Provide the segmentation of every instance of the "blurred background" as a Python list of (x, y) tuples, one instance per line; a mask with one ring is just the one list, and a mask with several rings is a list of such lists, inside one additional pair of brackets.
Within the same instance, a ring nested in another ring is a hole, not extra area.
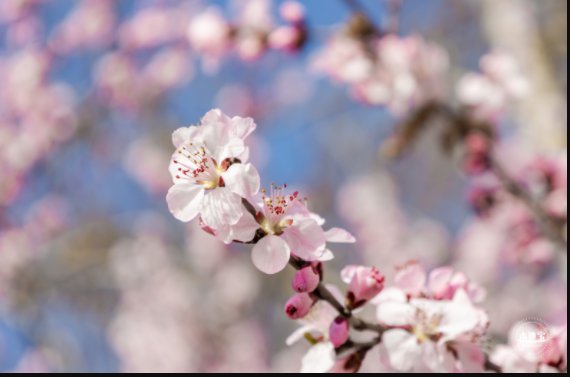
[[(230, 23), (265, 25), (269, 29), (285, 23), (279, 13), (282, 1), (120, 0), (1, 0), (0, 11), (0, 371), (34, 372), (89, 372), (298, 371), (307, 344), (286, 347), (285, 338), (298, 326), (283, 315), (283, 306), (290, 293), (290, 270), (268, 278), (251, 266), (249, 246), (224, 246), (193, 224), (179, 223), (169, 214), (164, 197), (171, 183), (167, 168), (173, 148), (169, 137), (175, 128), (197, 123), (209, 109), (219, 107), (227, 114), (253, 117), (259, 127), (250, 140), (253, 161), (260, 171), (263, 185), (287, 183), (309, 198), (310, 209), (326, 217), (328, 226), (344, 226), (359, 239), (355, 245), (334, 247), (336, 258), (327, 268), (327, 281), (339, 283), (338, 270), (347, 263), (373, 264), (389, 276), (396, 266), (414, 258), (429, 267), (452, 263), (490, 291), (485, 305), (491, 316), (490, 343), (504, 341), (510, 325), (523, 318), (537, 317), (554, 324), (566, 317), (566, 260), (554, 256), (529, 260), (511, 256), (505, 229), (477, 218), (465, 196), (471, 183), (458, 167), (458, 159), (443, 152), (430, 129), (402, 159), (387, 159), (381, 148), (400, 120), (384, 107), (360, 103), (342, 86), (324, 77), (314, 68), (315, 57), (354, 14), (353, 1), (315, 0), (305, 2), (307, 40), (300, 51), (286, 52), (273, 49), (249, 55), (247, 48), (217, 54), (193, 48), (188, 30), (193, 19), (213, 8)], [(453, 96), (455, 83), (465, 72), (478, 70), (480, 57), (496, 47), (508, 50), (519, 62), (532, 87), (532, 95), (513, 106), (501, 120), (506, 144), (517, 160), (543, 153), (566, 159), (567, 3), (563, 0), (402, 0), (362, 0), (358, 4), (378, 26), (397, 22), (399, 35), (418, 35), (445, 48), (450, 62), (441, 85)]]

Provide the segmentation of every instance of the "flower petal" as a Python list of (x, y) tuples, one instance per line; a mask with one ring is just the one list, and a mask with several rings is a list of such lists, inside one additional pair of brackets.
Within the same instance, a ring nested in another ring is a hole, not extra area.
[(260, 177), (258, 172), (254, 166), (250, 163), (246, 164), (237, 163), (230, 166), (226, 172), (222, 176), (223, 179), (227, 187), (233, 192), (245, 198), (248, 198), (258, 193), (260, 186)]
[(234, 225), (239, 221), (243, 213), (243, 207), (241, 201), (241, 197), (231, 192), (228, 188), (223, 187), (219, 187), (209, 191), (205, 194), (200, 211), (202, 219), (204, 223), (215, 230), (219, 229), (226, 225)]
[(387, 352), (390, 363), (392, 367), (399, 371), (407, 371), (411, 370), (416, 362), (420, 359), (422, 352), (421, 346), (418, 343), (415, 336), (404, 330), (400, 329), (393, 329), (385, 332), (382, 338), (382, 342)]
[(326, 373), (334, 366), (336, 357), (334, 347), (331, 342), (327, 342), (323, 343), (319, 343), (311, 347), (302, 360), (301, 373)]
[(344, 243), (354, 243), (356, 240), (349, 232), (343, 229), (339, 228), (332, 228), (325, 232), (325, 235), (327, 242)]
[(326, 243), (324, 232), (320, 226), (313, 219), (296, 216), (293, 220), (293, 225), (285, 229), (282, 237), (286, 240), (294, 254), (303, 259), (308, 261), (317, 260), (323, 253), (325, 249)]
[(247, 242), (253, 239), (258, 228), (259, 228), (259, 224), (255, 220), (252, 215), (248, 212), (244, 212), (243, 215), (235, 225), (227, 225), (223, 226), (217, 230), (217, 235), (224, 243), (229, 244), (235, 241)]
[(377, 308), (377, 319), (383, 324), (391, 326), (404, 326), (409, 325), (413, 323), (416, 310), (411, 304), (394, 301), (385, 301), (387, 302), (380, 303)]
[(231, 119), (231, 131), (234, 136), (244, 139), (249, 135), (256, 129), (256, 125), (253, 119), (248, 117), (244, 118), (236, 116)]
[(199, 128), (195, 126), (190, 126), (188, 127), (183, 127), (179, 128), (172, 133), (172, 142), (175, 147), (178, 148), (189, 141), (194, 139), (194, 137), (199, 133)]
[(191, 183), (175, 184), (170, 188), (167, 194), (166, 199), (170, 211), (174, 217), (183, 222), (187, 222), (195, 218), (199, 213), (204, 197), (204, 190), (202, 186)]
[(289, 261), (291, 250), (288, 244), (278, 236), (268, 235), (261, 239), (253, 248), (251, 257), (254, 265), (261, 271), (267, 274), (274, 274), (284, 269)]

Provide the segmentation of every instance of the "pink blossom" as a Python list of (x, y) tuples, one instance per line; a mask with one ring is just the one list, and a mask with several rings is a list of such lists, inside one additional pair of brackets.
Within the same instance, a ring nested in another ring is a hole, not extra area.
[(268, 43), (271, 48), (285, 51), (289, 52), (293, 52), (297, 51), (304, 36), (302, 30), (296, 27), (292, 26), (281, 26), (270, 33)]
[(167, 202), (172, 213), (177, 219), (187, 222), (199, 215), (205, 224), (215, 230), (224, 226), (237, 224), (243, 215), (242, 197), (250, 197), (259, 191), (259, 177), (256, 168), (246, 162), (248, 152), (243, 140), (257, 127), (252, 119), (238, 117), (230, 118), (217, 109), (209, 112), (202, 118), (201, 125), (180, 128), (173, 133), (173, 144), (177, 149), (172, 158), (169, 169), (174, 182), (167, 195)]
[(143, 9), (139, 11), (131, 18), (125, 21), (121, 26), (118, 32), (118, 40), (122, 47), (129, 49), (140, 49), (156, 47), (171, 42), (175, 42), (183, 40), (186, 26), (189, 21), (185, 15), (189, 12), (186, 8), (166, 7), (160, 7), (156, 6)]
[(143, 71), (143, 79), (147, 81), (147, 86), (153, 90), (162, 91), (181, 86), (188, 82), (191, 78), (193, 74), (193, 70), (189, 53), (185, 49), (177, 47), (167, 47), (156, 53), (149, 62)]
[(347, 266), (342, 270), (341, 275), (343, 281), (349, 285), (347, 296), (347, 304), (349, 308), (355, 308), (361, 306), (365, 303), (373, 298), (380, 293), (384, 286), (384, 277), (375, 267), (355, 266)]
[(310, 265), (300, 269), (296, 272), (292, 281), (292, 287), (295, 291), (300, 293), (305, 292), (310, 292), (314, 291), (317, 287), (320, 281), (320, 275), (318, 271), (316, 266)]
[(254, 265), (260, 270), (268, 274), (274, 274), (285, 268), (291, 256), (307, 261), (325, 261), (333, 258), (332, 252), (326, 248), (326, 242), (354, 242), (354, 238), (347, 232), (338, 228), (333, 228), (326, 232), (322, 228), (323, 220), (308, 210), (305, 205), (298, 198), (298, 192), (286, 193), (286, 186), (281, 187), (272, 185), (268, 196), (264, 189), (261, 197), (254, 204), (256, 211), (255, 218), (248, 213), (243, 216), (241, 221), (234, 224), (230, 223), (230, 227), (223, 230), (218, 236), (227, 239), (228, 232), (238, 232), (250, 235), (260, 232), (262, 236), (253, 248), (251, 257)]
[(66, 53), (80, 49), (95, 49), (105, 47), (112, 42), (113, 36), (113, 29), (115, 25), (115, 15), (112, 1), (106, 0), (89, 0), (78, 3), (76, 7), (58, 27), (55, 31), (49, 46), (57, 52)]
[(214, 64), (226, 51), (230, 44), (230, 26), (222, 16), (218, 8), (214, 7), (210, 7), (193, 18), (190, 23), (187, 30), (187, 37), (192, 48), (197, 52), (202, 54)]
[(305, 11), (304, 7), (301, 3), (297, 1), (293, 1), (289, 0), (284, 2), (281, 6), (279, 10), (282, 18), (286, 21), (295, 24), (301, 23), (305, 17)]
[(444, 93), (441, 84), (441, 78), (448, 65), (447, 55), (440, 47), (426, 42), (418, 36), (413, 36), (402, 38), (395, 35), (388, 35), (381, 38), (373, 37), (366, 41), (358, 40), (349, 36), (342, 35), (334, 37), (324, 50), (316, 56), (315, 65), (317, 70), (326, 73), (334, 79), (349, 84), (354, 95), (358, 99), (370, 105), (386, 105), (395, 115), (401, 115), (407, 110), (430, 100), (437, 99)]
[(489, 121), (495, 121), (509, 103), (522, 97), (528, 92), (528, 84), (526, 80), (519, 70), (518, 66), (511, 56), (503, 52), (492, 52), (482, 57), (480, 61), (480, 66), (483, 73), (468, 73), (462, 77), (457, 86), (457, 95), (460, 101), (472, 111), (473, 115)]
[(308, 293), (295, 293), (287, 302), (285, 306), (285, 312), (289, 318), (294, 319), (299, 319), (305, 317), (309, 312), (315, 301)]

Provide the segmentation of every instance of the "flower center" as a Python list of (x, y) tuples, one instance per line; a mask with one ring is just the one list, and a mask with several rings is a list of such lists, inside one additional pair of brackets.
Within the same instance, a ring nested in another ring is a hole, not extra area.
[(261, 228), (265, 233), (273, 235), (278, 235), (282, 234), (284, 229), (292, 225), (293, 220), (283, 218), (286, 214), (288, 207), (298, 198), (298, 192), (289, 195), (285, 193), (286, 185), (280, 186), (275, 186), (272, 182), (269, 196), (264, 188), (262, 191), (262, 197), (265, 215), (259, 222)]
[(229, 167), (227, 163), (223, 163), (219, 166), (214, 158), (210, 154), (204, 145), (198, 145), (191, 142), (180, 147), (177, 151), (177, 157), (173, 158), (173, 163), (178, 166), (177, 171), (176, 180), (188, 180), (202, 185), (207, 190), (213, 189), (224, 186), (224, 182), (220, 175)]
[(420, 309), (418, 309), (416, 313), (416, 323), (413, 327), (411, 331), (416, 337), (419, 343), (422, 343), (428, 340), (436, 340), (440, 337), (440, 333), (438, 329), (442, 319), (442, 315), (438, 315), (438, 314), (430, 316)]

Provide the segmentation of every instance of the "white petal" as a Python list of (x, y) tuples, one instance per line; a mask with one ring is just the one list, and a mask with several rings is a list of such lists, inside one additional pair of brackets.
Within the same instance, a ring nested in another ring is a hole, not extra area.
[(268, 235), (261, 239), (253, 248), (251, 257), (254, 265), (261, 271), (267, 274), (274, 274), (284, 269), (289, 261), (291, 250), (288, 244), (278, 236)]
[(232, 136), (227, 130), (226, 126), (222, 123), (204, 124), (201, 129), (201, 135), (206, 146), (218, 164), (220, 164), (225, 158), (235, 158), (241, 155), (245, 150), (245, 145), (242, 139)]
[(335, 355), (334, 346), (329, 342), (325, 343), (320, 343), (312, 346), (302, 360), (301, 373), (326, 373), (335, 365)]
[(226, 172), (222, 176), (223, 179), (227, 187), (233, 192), (245, 198), (248, 198), (258, 193), (260, 186), (260, 177), (258, 172), (254, 166), (250, 163), (246, 164), (237, 163), (230, 166)]
[(407, 296), (405, 292), (398, 288), (390, 287), (384, 289), (375, 297), (370, 301), (373, 305), (378, 305), (384, 302), (393, 301), (404, 303), (408, 302), (407, 301)]
[(217, 189), (210, 190), (205, 194), (200, 211), (202, 219), (206, 225), (216, 230), (223, 227), (225, 225), (235, 225), (239, 220), (243, 213), (243, 208), (241, 200), (241, 197), (231, 192), (228, 188), (222, 187), (215, 188)]
[(172, 185), (167, 194), (166, 199), (170, 211), (174, 216), (174, 217), (181, 221), (187, 222), (195, 218), (199, 213), (204, 197), (204, 190), (202, 186), (190, 183)]
[(383, 324), (391, 326), (404, 326), (409, 325), (413, 323), (416, 310), (411, 304), (394, 301), (385, 301), (387, 302), (380, 303), (377, 308), (377, 319)]
[(224, 123), (229, 121), (229, 117), (226, 116), (221, 110), (216, 108), (209, 111), (202, 117), (201, 122), (204, 126), (205, 125), (212, 123)]
[(304, 325), (293, 332), (286, 340), (286, 345), (289, 346), (293, 345), (293, 344), (302, 339), (303, 339), (305, 334), (314, 330), (316, 328), (312, 325)]
[(259, 228), (259, 224), (255, 220), (252, 215), (248, 212), (244, 212), (242, 216), (238, 222), (234, 225), (228, 225), (221, 228), (217, 230), (217, 235), (224, 243), (229, 244), (235, 241), (247, 242), (253, 239), (258, 228)]
[(253, 119), (248, 117), (249, 118), (243, 118), (236, 116), (231, 119), (231, 123), (232, 133), (237, 137), (244, 139), (256, 129), (256, 125)]
[(195, 126), (190, 126), (188, 127), (183, 127), (179, 128), (172, 133), (172, 142), (175, 147), (178, 148), (183, 144), (188, 142), (193, 139), (198, 132), (199, 128)]
[(344, 243), (353, 243), (356, 241), (354, 237), (347, 231), (343, 229), (339, 228), (332, 228), (325, 232), (325, 235), (327, 242)]
[(334, 259), (334, 255), (331, 250), (327, 249), (325, 249), (323, 253), (322, 253), (320, 257), (318, 257), (318, 261), (324, 262), (329, 261)]
[(414, 336), (406, 331), (401, 329), (393, 329), (385, 332), (382, 338), (382, 342), (386, 349), (392, 367), (399, 371), (410, 371), (420, 359), (422, 352), (421, 347)]

